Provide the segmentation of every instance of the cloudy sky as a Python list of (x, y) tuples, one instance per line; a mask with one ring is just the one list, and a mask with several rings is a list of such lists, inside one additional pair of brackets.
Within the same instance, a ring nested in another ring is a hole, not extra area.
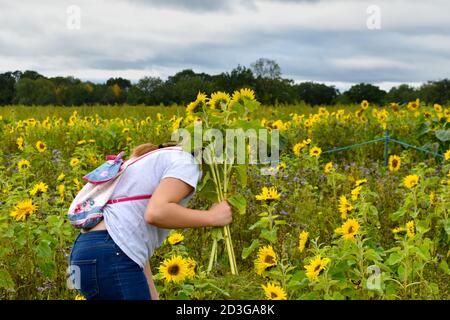
[(359, 82), (374, 83), (386, 88), (399, 83), (419, 84), (428, 80), (436, 80), (450, 77), (450, 1), (444, 0), (215, 0), (53, 0), (24, 0), (18, 1), (0, 0), (0, 72), (33, 69), (47, 76), (70, 75), (86, 80), (102, 81), (112, 76), (126, 77), (134, 81), (144, 76), (159, 76), (164, 78), (186, 68), (213, 74), (231, 70), (239, 64), (248, 66), (262, 56), (279, 62), (284, 77), (298, 81), (309, 80), (333, 84), (342, 89)]

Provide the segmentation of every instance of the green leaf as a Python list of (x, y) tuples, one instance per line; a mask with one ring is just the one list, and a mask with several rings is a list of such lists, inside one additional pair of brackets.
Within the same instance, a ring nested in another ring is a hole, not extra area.
[(10, 288), (14, 288), (15, 286), (15, 285), (9, 273), (5, 270), (0, 270), (0, 288), (8, 289)]
[(391, 253), (391, 254), (386, 262), (387, 265), (393, 265), (398, 264), (401, 260), (402, 262), (403, 256), (399, 253), (395, 252)]
[(246, 165), (242, 164), (238, 165), (235, 165), (234, 167), (238, 180), (240, 187), (245, 188), (247, 185), (247, 169)]
[(243, 248), (242, 253), (242, 259), (246, 259), (258, 246), (259, 248), (259, 240), (257, 239), (255, 240), (253, 240), (250, 246)]
[(52, 251), (50, 247), (50, 242), (47, 240), (42, 240), (34, 250), (39, 258), (48, 258), (52, 257)]
[(447, 219), (444, 224), (444, 228), (446, 233), (448, 234), (446, 235), (450, 235), (450, 219)]
[(425, 122), (421, 124), (417, 131), (417, 136), (419, 137), (426, 134), (427, 133), (431, 130), (430, 128), (430, 124), (429, 122)]
[(439, 265), (439, 269), (441, 269), (446, 275), (450, 275), (450, 270), (448, 264), (445, 260), (442, 260), (440, 264)]
[(397, 221), (405, 215), (406, 211), (404, 208), (402, 208), (397, 211), (391, 214), (390, 216), (393, 221)]
[(450, 141), (450, 129), (446, 129), (448, 130), (436, 130), (435, 134), (437, 139), (438, 138), (440, 141), (447, 142), (445, 141)]
[(239, 194), (237, 194), (232, 196), (227, 199), (228, 203), (230, 203), (233, 207), (237, 209), (240, 214), (244, 214), (246, 213), (246, 209), (247, 203), (245, 197)]
[(271, 243), (275, 243), (277, 240), (277, 230), (278, 229), (274, 228), (271, 230), (263, 229), (261, 232), (261, 237), (267, 240)]

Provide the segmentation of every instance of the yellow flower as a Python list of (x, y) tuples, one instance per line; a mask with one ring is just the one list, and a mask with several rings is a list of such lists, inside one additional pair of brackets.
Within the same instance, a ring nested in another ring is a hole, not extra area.
[(247, 88), (243, 88), (238, 91), (237, 89), (234, 93), (233, 93), (230, 104), (233, 105), (236, 103), (238, 103), (243, 104), (245, 99), (251, 100), (255, 100), (255, 94), (253, 90)]
[(415, 175), (408, 175), (408, 176), (404, 178), (404, 184), (407, 188), (411, 189), (418, 185), (419, 181), (419, 176)]
[(81, 145), (86, 143), (86, 140), (79, 140), (77, 143), (77, 145)]
[(39, 193), (46, 193), (48, 189), (48, 185), (43, 182), (38, 182), (40, 183), (35, 184), (31, 190), (30, 191), (30, 195), (33, 196)]
[(353, 201), (357, 200), (362, 189), (362, 186), (358, 186), (351, 191), (352, 199)]
[(177, 232), (173, 232), (168, 238), (168, 242), (172, 245), (178, 244), (184, 240), (184, 236), (181, 234)]
[(196, 272), (196, 268), (197, 264), (196, 261), (189, 257), (185, 261), (187, 269), (187, 277), (190, 279), (194, 279), (195, 277)]
[(75, 179), (74, 177), (73, 182), (75, 186), (77, 191), (80, 191), (81, 187), (81, 185), (80, 181), (76, 178)]
[(408, 238), (413, 238), (415, 234), (414, 221), (415, 220), (413, 220), (409, 221), (406, 225), (406, 230)]
[(339, 210), (341, 214), (341, 218), (344, 220), (347, 219), (347, 215), (353, 208), (351, 204), (347, 199), (345, 196), (341, 196), (339, 200)]
[(408, 109), (413, 110), (417, 110), (419, 108), (420, 104), (420, 99), (416, 99), (416, 101), (409, 102), (408, 105)]
[(30, 167), (30, 162), (27, 160), (20, 160), (18, 163), (18, 170), (21, 171), (25, 169), (31, 168)]
[(70, 166), (73, 168), (77, 166), (79, 164), (80, 160), (76, 158), (72, 158), (70, 161)]
[(439, 113), (443, 111), (443, 110), (442, 106), (438, 104), (434, 104), (434, 110)]
[(321, 271), (325, 269), (326, 266), (330, 263), (330, 259), (328, 258), (323, 258), (322, 260), (321, 256), (317, 256), (313, 258), (309, 264), (304, 266), (306, 270), (306, 276), (312, 281), (313, 281), (317, 280), (319, 275)]
[(324, 172), (327, 173), (331, 172), (333, 169), (333, 164), (332, 162), (328, 162), (324, 167)]
[(308, 239), (309, 233), (305, 231), (302, 231), (299, 236), (299, 247), (298, 247), (300, 252), (303, 252)]
[(259, 249), (258, 254), (258, 256), (255, 262), (255, 266), (257, 274), (262, 275), (266, 269), (277, 265), (277, 258), (276, 254), (273, 249), (272, 246), (268, 245), (270, 246), (265, 246)]
[(285, 170), (287, 166), (285, 162), (281, 162), (277, 167), (277, 170), (282, 171), (284, 171)]
[(401, 165), (401, 161), (400, 157), (395, 155), (391, 155), (389, 158), (389, 170), (393, 172), (398, 171)]
[(66, 174), (62, 173), (57, 177), (57, 181), (61, 181), (64, 180), (65, 176), (65, 175)]
[(216, 92), (211, 94), (211, 98), (209, 99), (208, 104), (209, 105), (211, 109), (225, 109), (229, 103), (231, 99), (229, 95), (229, 94), (222, 92)]
[(37, 210), (37, 206), (33, 205), (32, 201), (31, 199), (27, 199), (16, 204), (15, 209), (10, 215), (13, 218), (17, 221), (23, 221)]
[(444, 155), (445, 160), (450, 160), (450, 148), (449, 151), (448, 149)]
[(167, 282), (176, 282), (174, 283), (182, 282), (188, 275), (188, 269), (186, 265), (186, 261), (180, 256), (172, 256), (171, 258), (163, 261), (159, 268), (159, 271)]
[(267, 200), (278, 200), (280, 197), (280, 195), (275, 187), (267, 188), (268, 187), (263, 187), (261, 193), (255, 196), (256, 200), (262, 201)]
[(397, 228), (392, 229), (392, 232), (395, 234), (397, 234), (403, 231), (404, 230), (400, 227), (395, 227)]
[(286, 294), (282, 288), (274, 284), (269, 282), (267, 285), (268, 286), (262, 285), (262, 287), (266, 295), (266, 298), (269, 300), (287, 300)]
[(295, 146), (294, 144), (293, 151), (296, 156), (300, 156), (301, 149), (305, 146), (304, 145), (303, 143), (297, 143)]
[(79, 294), (77, 296), (76, 294), (75, 300), (85, 300), (87, 299), (83, 296)]
[(63, 184), (61, 184), (57, 186), (57, 188), (60, 198), (61, 201), (64, 202), (65, 190), (65, 185)]
[(369, 102), (367, 100), (363, 100), (361, 103), (361, 108), (365, 110), (366, 109), (369, 107)]
[(89, 138), (88, 143), (95, 143), (95, 139), (90, 139)]
[(354, 240), (357, 233), (358, 233), (360, 226), (357, 220), (355, 219), (348, 219), (341, 227), (336, 229), (336, 233), (341, 234), (344, 239), (347, 240)]
[(311, 148), (310, 152), (310, 156), (314, 157), (318, 157), (320, 156), (322, 152), (321, 148), (317, 147), (312, 147), (314, 148)]
[(23, 151), (24, 149), (24, 139), (22, 137), (18, 137), (16, 140), (16, 144), (17, 144), (19, 150)]
[(355, 182), (355, 187), (358, 187), (366, 183), (367, 183), (367, 179), (360, 179)]
[(305, 146), (311, 144), (311, 142), (312, 142), (310, 138), (308, 138), (302, 141), (302, 142)]
[(36, 146), (37, 150), (41, 153), (43, 153), (46, 149), (47, 148), (44, 142), (40, 141), (39, 140), (36, 144)]
[(130, 130), (129, 128), (123, 128), (122, 131), (123, 134), (128, 134)]
[(429, 198), (430, 204), (432, 207), (436, 202), (436, 195), (434, 191), (430, 192)]

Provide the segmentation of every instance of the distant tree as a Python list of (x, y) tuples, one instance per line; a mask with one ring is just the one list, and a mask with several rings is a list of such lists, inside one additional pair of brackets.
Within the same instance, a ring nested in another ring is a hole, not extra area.
[(365, 100), (369, 101), (371, 103), (378, 104), (382, 104), (385, 98), (387, 93), (383, 90), (382, 90), (377, 86), (370, 84), (361, 83), (353, 86), (347, 91), (344, 94), (348, 101), (352, 103), (359, 103)]
[(222, 91), (230, 93), (245, 87), (250, 88), (256, 88), (256, 80), (251, 69), (239, 65), (228, 73), (223, 73), (216, 75), (212, 77), (213, 87), (213, 91)]
[(20, 74), (20, 79), (27, 79), (36, 80), (38, 79), (45, 78), (44, 76), (35, 71), (32, 71), (28, 70)]
[(15, 85), (16, 81), (15, 77), (12, 72), (8, 72), (6, 73), (0, 74), (0, 105), (5, 105), (12, 104), (13, 102), (14, 97), (15, 93)]
[(155, 105), (163, 102), (164, 96), (163, 89), (164, 91), (164, 81), (157, 77), (145, 77), (140, 79), (136, 85), (132, 86), (128, 94), (128, 98), (127, 102), (131, 104), (138, 104)]
[(333, 86), (328, 86), (324, 84), (317, 83), (311, 82), (304, 82), (294, 86), (298, 96), (298, 99), (312, 106), (319, 105), (328, 105), (333, 104), (339, 93), (339, 91)]
[(106, 85), (111, 87), (115, 85), (116, 83), (122, 90), (126, 90), (132, 87), (132, 84), (130, 80), (119, 77), (117, 78), (111, 78), (107, 80)]
[(188, 70), (184, 70), (168, 78), (163, 87), (164, 97), (164, 104), (170, 104), (175, 103), (184, 105), (196, 99), (198, 92), (212, 93), (211, 92), (213, 88), (212, 77), (204, 73), (196, 73), (189, 69)]
[(386, 97), (386, 102), (397, 103), (405, 104), (418, 98), (419, 93), (417, 89), (406, 84), (404, 84), (391, 88)]
[(288, 79), (276, 79), (262, 78), (260, 77), (256, 79), (256, 95), (258, 100), (262, 103), (268, 105), (275, 105), (279, 103), (293, 103), (295, 99), (295, 91), (293, 88), (293, 81)]
[(420, 87), (419, 92), (421, 99), (430, 104), (436, 104), (434, 103), (443, 104), (441, 105), (450, 103), (450, 79), (444, 79), (439, 81), (430, 81)]
[(271, 79), (280, 79), (281, 77), (281, 69), (277, 62), (274, 60), (272, 60), (264, 58), (259, 58), (255, 63), (251, 64), (251, 66), (252, 70), (256, 77), (266, 78)]
[(29, 105), (45, 105), (54, 104), (57, 102), (56, 93), (55, 87), (53, 83), (47, 79), (43, 78), (39, 78), (36, 80), (31, 79), (22, 77), (17, 84), (15, 101), (20, 104)]

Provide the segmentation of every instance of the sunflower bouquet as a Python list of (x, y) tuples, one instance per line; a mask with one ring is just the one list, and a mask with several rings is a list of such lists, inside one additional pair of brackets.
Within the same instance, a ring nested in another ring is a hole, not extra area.
[[(184, 128), (188, 134), (188, 138), (183, 137), (183, 147), (194, 153), (195, 157), (202, 165), (203, 178), (198, 189), (199, 194), (211, 202), (220, 202), (225, 200), (236, 209), (239, 213), (244, 214), (246, 209), (246, 199), (231, 188), (237, 186), (245, 187), (247, 178), (246, 173), (246, 167), (255, 157), (255, 150), (248, 142), (251, 138), (246, 136), (245, 130), (255, 132), (263, 128), (258, 120), (253, 120), (248, 116), (260, 106), (259, 102), (255, 100), (254, 92), (249, 89), (242, 89), (234, 92), (231, 96), (227, 93), (221, 92), (212, 93), (210, 97), (203, 93), (199, 93), (196, 100), (190, 103), (185, 110), (187, 114)], [(218, 244), (223, 239), (228, 257), (232, 275), (238, 274), (231, 234), (229, 225), (222, 228), (211, 229), (212, 247), (207, 271), (210, 272), (217, 260)], [(234, 156), (236, 143), (235, 139), (244, 139), (244, 143), (237, 143), (237, 157)], [(260, 137), (257, 135), (253, 137), (259, 144)], [(230, 139), (230, 133), (235, 134)], [(242, 146), (244, 150), (238, 150)], [(189, 138), (194, 136), (194, 140)]]

